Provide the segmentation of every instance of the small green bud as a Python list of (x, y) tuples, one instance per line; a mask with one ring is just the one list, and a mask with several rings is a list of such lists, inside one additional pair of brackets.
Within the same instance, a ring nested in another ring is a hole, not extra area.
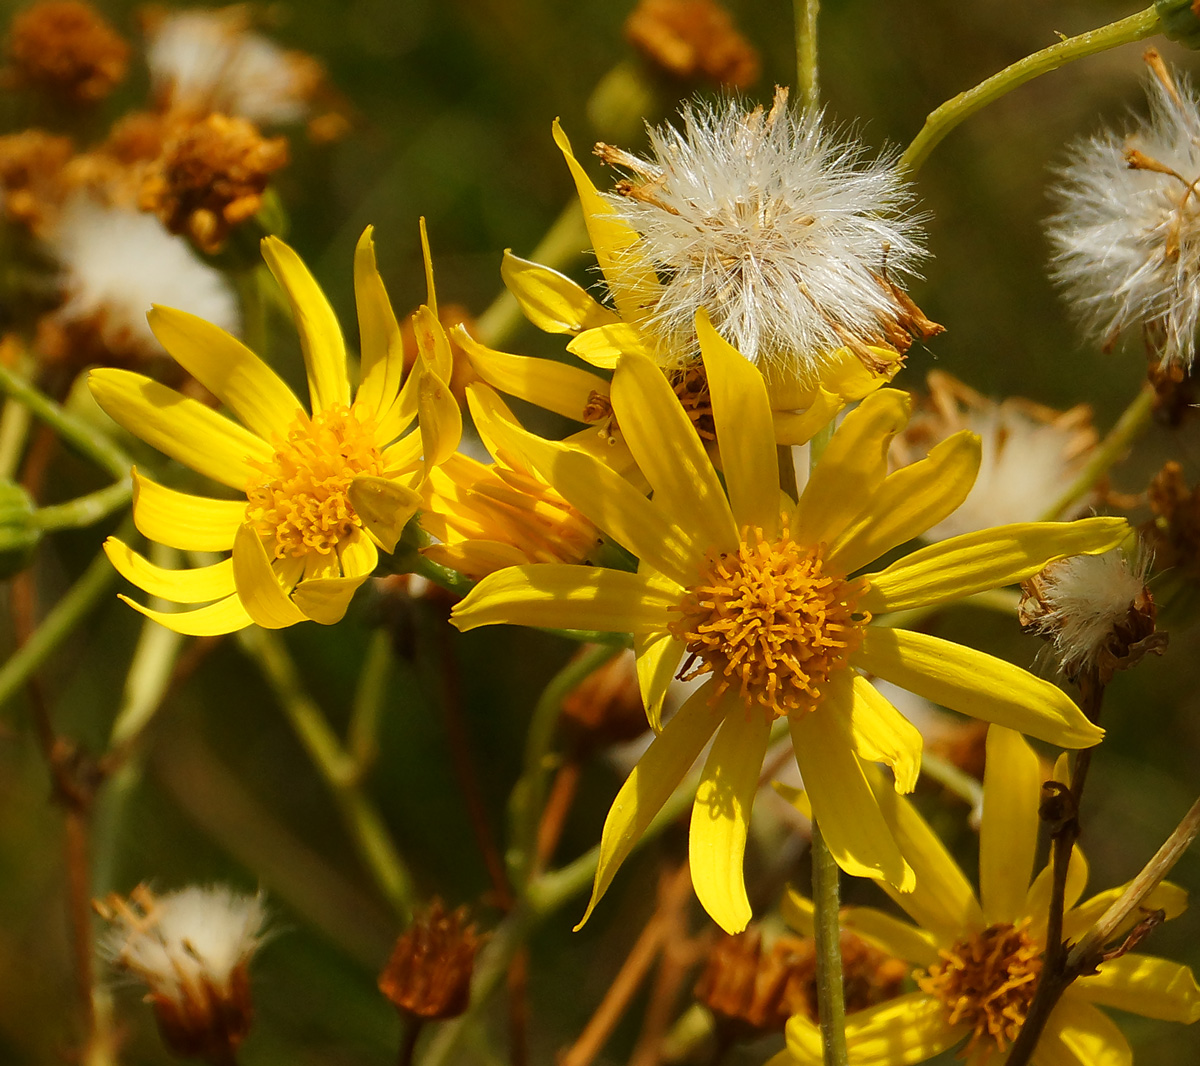
[(42, 531), (36, 519), (36, 507), (28, 493), (19, 485), (7, 479), (0, 479), (0, 578), (9, 578), (26, 567), (42, 535)]
[(1154, 6), (1162, 25), (1162, 33), (1169, 39), (1191, 49), (1200, 49), (1200, 2), (1196, 0), (1156, 0)]

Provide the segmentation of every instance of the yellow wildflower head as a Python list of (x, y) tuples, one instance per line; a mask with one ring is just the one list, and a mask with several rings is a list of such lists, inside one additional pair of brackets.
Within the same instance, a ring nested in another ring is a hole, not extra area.
[[(307, 619), (332, 624), (342, 617), (354, 592), (375, 570), (379, 549), (391, 551), (419, 502), (419, 489), (429, 468), (456, 448), (461, 421), (447, 385), (450, 346), (432, 308), (424, 307), (413, 317), (424, 360), (401, 388), (403, 365), (399, 328), (375, 266), (370, 230), (360, 240), (355, 259), (355, 283), (362, 351), (361, 382), (352, 397), (341, 330), (323, 293), (295, 253), (277, 239), (264, 240), (264, 256), (294, 308), (307, 370), (312, 409), (306, 410), (287, 385), (235, 338), (192, 314), (156, 307), (149, 318), (156, 336), (179, 363), (241, 418), (242, 425), (141, 375), (119, 370), (94, 370), (89, 381), (99, 403), (116, 421), (178, 461), (245, 495), (243, 501), (199, 498), (174, 491), (135, 471), (134, 523), (146, 537), (185, 551), (230, 551), (230, 558), (199, 569), (174, 571), (155, 566), (121, 542), (110, 538), (105, 550), (121, 574), (148, 593), (183, 604), (208, 605), (172, 614), (131, 605), (180, 633), (226, 633), (252, 623), (274, 629)], [(420, 407), (425, 416), (421, 431), (403, 436)]]

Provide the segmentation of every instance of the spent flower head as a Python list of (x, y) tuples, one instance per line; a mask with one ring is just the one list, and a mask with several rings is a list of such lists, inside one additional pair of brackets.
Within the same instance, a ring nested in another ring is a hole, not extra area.
[(1141, 328), (1148, 349), (1166, 363), (1193, 364), (1200, 313), (1200, 196), (1195, 185), (1200, 176), (1200, 100), (1186, 78), (1171, 73), (1153, 48), (1144, 55), (1150, 68), (1146, 84), (1151, 113), (1124, 132), (1105, 129), (1076, 145), (1052, 192), (1060, 208), (1050, 220), (1048, 234), (1054, 250), (1052, 273), (1086, 329), (1109, 350), (1127, 328)]
[(219, 884), (208, 887), (192, 886), (159, 896), (143, 885), (135, 889), (127, 900), (115, 895), (96, 907), (111, 924), (100, 945), (115, 967), (133, 975), (145, 984), (165, 1043), (177, 1055), (226, 1062), (248, 1033), (254, 1014), (247, 966), (263, 941), (267, 912), (261, 895), (244, 895)]
[(596, 150), (601, 159), (629, 173), (609, 198), (615, 213), (639, 235), (628, 258), (651, 265), (662, 283), (647, 324), (668, 363), (684, 361), (699, 351), (693, 324), (697, 311), (706, 310), (720, 333), (752, 362), (811, 382), (833, 351), (849, 346), (869, 364), (880, 361), (869, 346), (906, 351), (912, 332), (925, 337), (941, 330), (925, 318), (892, 279), (913, 275), (923, 254), (918, 220), (910, 211), (913, 195), (889, 154), (870, 160), (862, 143), (824, 128), (821, 112), (789, 108), (786, 89), (779, 88), (769, 111), (728, 101), (713, 105), (692, 102), (681, 110), (681, 126), (651, 127), (649, 155), (644, 158), (601, 144)]

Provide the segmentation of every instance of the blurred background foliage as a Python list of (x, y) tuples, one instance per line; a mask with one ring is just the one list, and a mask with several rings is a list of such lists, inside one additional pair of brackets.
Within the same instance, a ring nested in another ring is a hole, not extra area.
[[(399, 313), (425, 298), (416, 218), (426, 216), (441, 299), (480, 313), (498, 293), (501, 250), (528, 255), (574, 193), (549, 125), (559, 115), (580, 156), (598, 135), (637, 150), (645, 137), (636, 124), (598, 130), (587, 115), (592, 90), (616, 65), (636, 62), (621, 33), (631, 0), (296, 0), (255, 9), (263, 32), (319, 58), (351, 108), (352, 130), (339, 144), (315, 145), (293, 136), (293, 162), (275, 181), (290, 220), (287, 238), (310, 264), (346, 323), (354, 321), (350, 261), (361, 228), (374, 224), (381, 269)], [(256, 672), (228, 639), (171, 696), (153, 728), (145, 776), (130, 789), (114, 839), (98, 842), (97, 892), (220, 880), (268, 891), (276, 934), (255, 964), (259, 1022), (244, 1051), (246, 1064), (373, 1064), (394, 1061), (399, 1022), (374, 985), (399, 926), (348, 846), (334, 804)], [(1137, 349), (1104, 354), (1080, 343), (1045, 278), (1044, 187), (1067, 142), (1140, 101), (1140, 45), (1084, 60), (1023, 87), (950, 134), (918, 176), (932, 257), (912, 295), (948, 332), (912, 353), (898, 384), (918, 388), (936, 366), (997, 397), (1019, 395), (1061, 407), (1089, 402), (1103, 431), (1136, 391), (1145, 369)], [(1033, 50), (1130, 12), (1123, 3), (1046, 0), (826, 0), (822, 8), (821, 83), (829, 114), (875, 146), (906, 144), (935, 105)], [(488, 898), (488, 878), (452, 775), (444, 722), (429, 687), (431, 616), (410, 613), (377, 595), (356, 597), (347, 621), (331, 630), (304, 624), (284, 634), (318, 702), (343, 725), (372, 628), (392, 624), (403, 653), (390, 688), (379, 760), (368, 784), (424, 891), (456, 904)], [(54, 1063), (73, 1040), (70, 948), (64, 922), (63, 825), (20, 698), (0, 712), (0, 1063)], [(1132, 876), (1194, 799), (1200, 722), (1194, 633), (1173, 634), (1169, 652), (1113, 682), (1083, 824), (1095, 890)], [(657, 867), (680, 852), (682, 833), (668, 834), (629, 863), (588, 928), (572, 935), (582, 898), (552, 917), (531, 943), (531, 1062), (549, 1062), (581, 1029), (653, 905)], [(538, 633), (484, 630), (453, 642), (480, 788), (498, 834), (533, 701), (572, 648)], [(96, 749), (107, 736), (140, 620), (113, 598), (43, 671), (61, 731)], [(773, 85), (794, 79), (789, 5), (735, 0), (729, 10), (762, 57), (763, 74), (748, 96), (767, 102)], [(1200, 473), (1194, 426), (1155, 431), (1113, 477), (1118, 488), (1138, 493), (1165, 456), (1179, 457), (1191, 482)], [(1009, 622), (967, 610), (941, 618), (939, 631), (1030, 665), (1039, 646)], [(600, 762), (589, 767), (559, 855), (570, 858), (594, 844), (619, 772)], [(44, 609), (96, 553), (102, 529), (54, 537), (35, 562)], [(1142, 1064), (1197, 1061), (1200, 1031), (1121, 1017)], [(117, 991), (129, 1066), (166, 1061), (148, 1014), (131, 988)], [(1200, 965), (1200, 918), (1194, 912), (1155, 932), (1145, 949)], [(963, 855), (973, 853), (965, 809), (930, 789), (921, 799)], [(96, 115), (102, 125), (145, 95), (146, 73), (135, 65), (131, 79)], [(289, 324), (273, 319), (270, 359), (296, 377), (296, 344)], [(498, 1001), (490, 1044), (462, 1048), (457, 1063), (503, 1061), (503, 1018)], [(507, 343), (510, 350), (561, 357), (561, 341), (525, 327)], [(599, 1061), (623, 1062), (637, 1030), (637, 1007)], [(106, 0), (100, 10), (136, 42), (135, 4)], [(663, 84), (649, 121), (667, 118), (685, 89)], [(1186, 855), (1173, 878), (1188, 887), (1200, 884), (1200, 856)], [(53, 475), (68, 487), (89, 476), (62, 458)], [(762, 1062), (777, 1044), (736, 1052), (729, 1062)], [(1167, 61), (1195, 70), (1195, 58), (1160, 40)], [(581, 255), (570, 272), (587, 284), (590, 264)], [(876, 900), (872, 886), (854, 884), (849, 897)], [(750, 857), (767, 865), (777, 838)], [(20, 101), (6, 101), (9, 122), (20, 122)], [(477, 912), (485, 928), (497, 913), (485, 903)], [(0, 3), (4, 23), (23, 4)], [(787, 872), (804, 884), (802, 860)]]

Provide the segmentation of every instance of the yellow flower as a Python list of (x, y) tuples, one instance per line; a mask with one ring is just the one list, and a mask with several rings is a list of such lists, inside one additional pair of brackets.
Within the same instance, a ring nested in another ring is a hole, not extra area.
[(1030, 523), (983, 531), (920, 550), (877, 572), (854, 576), (872, 561), (914, 537), (957, 507), (971, 487), (979, 462), (978, 438), (964, 432), (941, 444), (922, 462), (887, 476), (887, 446), (907, 417), (908, 397), (892, 389), (872, 393), (838, 428), (797, 504), (780, 492), (766, 386), (760, 373), (724, 341), (701, 314), (697, 321), (727, 493), (699, 437), (660, 370), (643, 355), (622, 356), (612, 383), (612, 404), (632, 453), (654, 492), (651, 500), (594, 458), (498, 421), (487, 430), (525, 456), (570, 503), (641, 561), (636, 574), (597, 567), (549, 565), (517, 566), (488, 576), (456, 607), (452, 620), (463, 630), (499, 623), (632, 633), (644, 699), (656, 730), (666, 689), (685, 655), (685, 673), (709, 679), (664, 727), (618, 794), (606, 821), (590, 912), (651, 820), (716, 733), (692, 810), (690, 860), (697, 897), (722, 928), (739, 932), (751, 917), (741, 872), (747, 825), (772, 722), (787, 717), (798, 762), (832, 852), (843, 869), (912, 888), (912, 874), (886, 828), (859, 759), (889, 763), (901, 790), (911, 790), (919, 768), (920, 735), (862, 675), (880, 676), (948, 707), (1071, 747), (1094, 745), (1103, 735), (1058, 688), (994, 657), (934, 637), (877, 624), (886, 613), (940, 604), (1024, 579), (1054, 558), (1107, 550), (1129, 531), (1123, 519), (1097, 518), (1074, 523)]
[(489, 465), (457, 452), (429, 473), (419, 524), (441, 542), (422, 549), (424, 555), (475, 580), (507, 566), (546, 562), (581, 563), (598, 547), (599, 535), (597, 528), (522, 460), (520, 455), (491, 439), (486, 428), (498, 418), (513, 421), (512, 414), (493, 390), (478, 383), (468, 386), (467, 396), (478, 430), (495, 461)]
[[(190, 552), (231, 551), (229, 559), (195, 569), (173, 570), (158, 567), (113, 537), (104, 545), (111, 562), (127, 580), (154, 596), (177, 603), (207, 605), (175, 613), (156, 611), (122, 597), (139, 611), (177, 632), (199, 636), (231, 632), (252, 624), (278, 629), (308, 619), (331, 625), (342, 617), (354, 592), (376, 568), (379, 547), (390, 552), (417, 505), (424, 471), (457, 447), (458, 410), (444, 383), (449, 372), (449, 344), (436, 319), (431, 273), (429, 303), (413, 316), (424, 362), (401, 388), (402, 356), (398, 326), (379, 275), (369, 228), (357, 246), (354, 270), (362, 356), (360, 385), (352, 399), (344, 339), (330, 304), (294, 250), (272, 237), (263, 241), (263, 256), (290, 300), (301, 339), (312, 406), (307, 412), (288, 386), (242, 343), (212, 324), (181, 311), (156, 306), (148, 315), (151, 327), (169, 354), (241, 419), (241, 424), (140, 374), (115, 369), (94, 370), (88, 382), (98, 403), (114, 420), (173, 459), (245, 496), (241, 501), (185, 495), (135, 472), (134, 521), (147, 539)], [(399, 438), (421, 408), (421, 432)]]
[[(1037, 845), (1042, 776), (1037, 755), (1016, 732), (992, 725), (987, 741), (978, 898), (961, 870), (911, 804), (893, 794), (877, 774), (872, 782), (887, 821), (918, 878), (914, 892), (902, 895), (880, 884), (915, 921), (916, 926), (871, 908), (845, 907), (842, 922), (875, 944), (918, 967), (916, 991), (847, 1016), (846, 1031), (851, 1066), (912, 1066), (966, 1041), (965, 1057), (969, 1066), (982, 1066), (1009, 1047), (1024, 1022), (1042, 966), (1052, 871), (1047, 865), (1031, 883)], [(1159, 958), (1129, 952), (1101, 963), (1097, 973), (1074, 981), (1053, 1011), (1032, 1059), (1039, 1066), (1128, 1066), (1133, 1055), (1122, 1033), (1095, 1005), (1109, 1006), (1157, 1019), (1190, 1023), (1200, 1019), (1200, 992), (1190, 968)], [(1064, 937), (1076, 941), (1124, 890), (1105, 890), (1080, 904), (1088, 866), (1076, 848), (1068, 872)], [(820, 1032), (807, 1017), (794, 1016), (787, 1025), (788, 1050), (772, 1060), (770, 1066), (818, 1066), (823, 1060)], [(1181, 889), (1164, 882), (1143, 904), (1172, 918), (1182, 912), (1187, 898)], [(792, 892), (785, 901), (785, 916), (802, 931), (812, 928), (812, 903)]]

